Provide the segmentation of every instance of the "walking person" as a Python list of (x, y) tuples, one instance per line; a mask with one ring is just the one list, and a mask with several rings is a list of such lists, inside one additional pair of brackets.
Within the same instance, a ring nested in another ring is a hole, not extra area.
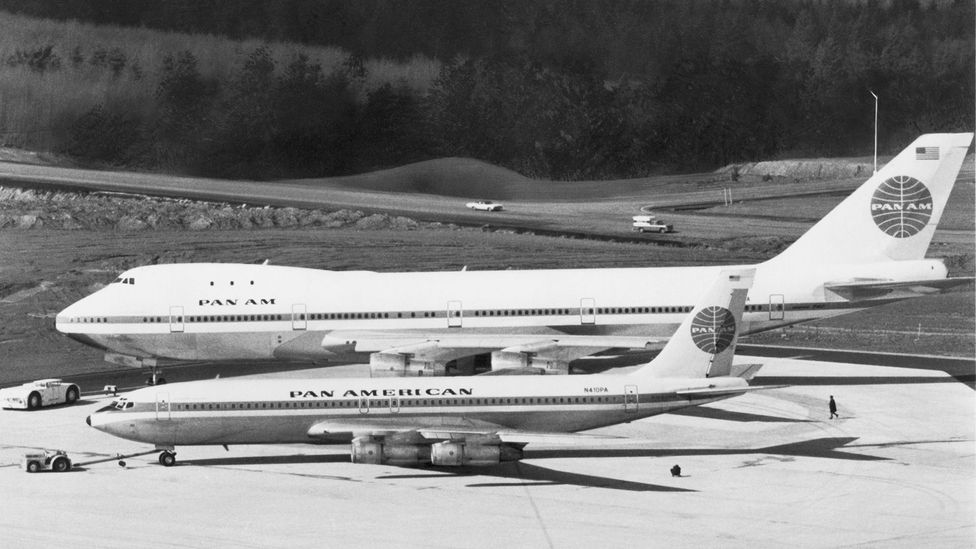
[(829, 401), (829, 405), (828, 403), (830, 414), (830, 419), (833, 419), (835, 417), (840, 417), (837, 413), (837, 406), (835, 401), (833, 395), (831, 395)]

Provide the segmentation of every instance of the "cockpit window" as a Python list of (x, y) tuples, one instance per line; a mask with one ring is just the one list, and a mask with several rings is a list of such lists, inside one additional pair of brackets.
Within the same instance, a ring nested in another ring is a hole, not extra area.
[(135, 284), (135, 280), (134, 277), (127, 277), (125, 278), (121, 277), (117, 277), (113, 282), (113, 283), (117, 283), (133, 285)]
[(113, 407), (120, 410), (125, 409), (132, 408), (134, 404), (133, 402), (129, 402), (123, 398), (116, 401), (112, 404)]

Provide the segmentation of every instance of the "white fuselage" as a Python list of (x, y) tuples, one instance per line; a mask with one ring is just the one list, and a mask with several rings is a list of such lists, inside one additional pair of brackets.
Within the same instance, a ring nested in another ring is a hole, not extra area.
[[(742, 379), (654, 379), (643, 376), (602, 374), (590, 376), (515, 376), (447, 378), (330, 379), (214, 380), (181, 383), (140, 389), (93, 413), (87, 421), (93, 427), (119, 437), (164, 447), (183, 445), (289, 443), (342, 443), (364, 434), (376, 436), (378, 424), (388, 428), (390, 433), (416, 431), (470, 432), (516, 430), (524, 432), (569, 433), (611, 425), (734, 396), (748, 384)], [(727, 385), (728, 395), (680, 395), (675, 391)]]
[[(88, 344), (128, 356), (186, 360), (283, 359), (333, 359), (354, 356), (357, 344), (348, 337), (366, 333), (381, 350), (384, 334), (389, 334), (391, 347), (407, 333), (423, 337), (455, 337), (485, 334), (554, 334), (659, 337), (670, 336), (706, 287), (724, 266), (640, 268), (386, 273), (361, 271), (341, 272), (292, 267), (242, 264), (173, 264), (132, 268), (103, 289), (71, 305), (57, 315), (57, 330)], [(946, 272), (941, 262), (930, 260), (819, 266), (798, 271), (772, 260), (757, 266), (755, 282), (747, 300), (743, 332), (747, 333), (850, 312), (902, 298), (894, 292), (854, 302), (823, 288), (826, 283), (862, 277), (892, 280), (944, 279)]]

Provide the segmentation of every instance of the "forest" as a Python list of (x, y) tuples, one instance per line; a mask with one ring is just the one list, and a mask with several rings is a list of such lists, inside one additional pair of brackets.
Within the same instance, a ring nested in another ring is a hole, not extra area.
[(0, 137), (4, 145), (55, 151), (89, 164), (251, 179), (343, 175), (444, 156), (474, 157), (545, 179), (596, 179), (634, 177), (670, 170), (708, 169), (735, 162), (784, 157), (870, 154), (873, 144), (874, 93), (880, 97), (879, 144), (882, 153), (898, 150), (920, 133), (973, 130), (976, 15), (972, 1), (857, 1), (781, 0), (647, 1), (579, 0), (499, 1), (294, 0), (196, 1), (97, 0), (71, 2), (0, 0), (0, 103)]

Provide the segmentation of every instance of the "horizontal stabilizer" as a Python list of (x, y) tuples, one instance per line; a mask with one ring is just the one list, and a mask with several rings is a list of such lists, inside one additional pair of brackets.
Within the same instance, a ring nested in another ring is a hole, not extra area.
[(940, 292), (948, 289), (974, 283), (974, 277), (956, 277), (952, 278), (906, 281), (895, 281), (879, 279), (859, 279), (848, 281), (830, 282), (823, 285), (826, 289), (852, 300), (883, 296), (893, 292), (921, 294), (931, 294)]
[(750, 386), (728, 387), (711, 387), (692, 389), (688, 389), (676, 391), (679, 396), (725, 396), (742, 394), (747, 392), (788, 387), (788, 385), (767, 385), (765, 386)]
[(752, 379), (758, 371), (762, 368), (763, 364), (732, 364), (730, 368), (730, 376), (744, 379), (748, 381)]

